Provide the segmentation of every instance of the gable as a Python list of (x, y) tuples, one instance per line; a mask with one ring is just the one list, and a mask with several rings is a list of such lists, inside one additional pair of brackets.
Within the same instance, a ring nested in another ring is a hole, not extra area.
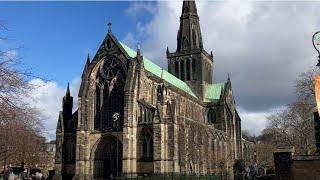
[(219, 102), (221, 95), (225, 88), (226, 83), (218, 83), (214, 84), (209, 84), (205, 95), (205, 102)]

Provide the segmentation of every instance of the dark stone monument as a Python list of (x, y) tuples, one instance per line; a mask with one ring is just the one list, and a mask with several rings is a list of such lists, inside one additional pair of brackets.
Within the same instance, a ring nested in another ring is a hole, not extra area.
[(315, 134), (316, 146), (316, 150), (317, 154), (320, 154), (320, 119), (319, 114), (318, 112), (314, 112), (314, 122)]

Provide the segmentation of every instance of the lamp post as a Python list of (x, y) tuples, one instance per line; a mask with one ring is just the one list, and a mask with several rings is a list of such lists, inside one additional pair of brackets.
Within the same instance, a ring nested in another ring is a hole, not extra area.
[(317, 31), (317, 33), (316, 31), (312, 37), (312, 42), (315, 49), (318, 53), (318, 62), (316, 66), (320, 66), (320, 53), (319, 49), (320, 43), (320, 31)]
[(114, 125), (115, 123), (117, 133), (116, 148), (116, 177), (118, 177), (119, 176), (118, 171), (118, 170), (119, 162), (118, 164), (119, 158), (118, 160), (119, 156), (118, 158), (119, 150), (118, 136), (119, 130), (119, 125), (120, 113), (116, 112), (115, 112), (112, 117), (113, 117)]

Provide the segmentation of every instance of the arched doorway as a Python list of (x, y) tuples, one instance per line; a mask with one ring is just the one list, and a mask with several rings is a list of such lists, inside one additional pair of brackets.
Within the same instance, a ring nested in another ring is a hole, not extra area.
[(98, 144), (94, 153), (93, 174), (94, 179), (110, 179), (114, 177), (118, 177), (121, 176), (122, 168), (122, 146), (121, 142), (115, 137), (113, 136), (104, 136), (106, 137), (102, 137), (102, 138)]

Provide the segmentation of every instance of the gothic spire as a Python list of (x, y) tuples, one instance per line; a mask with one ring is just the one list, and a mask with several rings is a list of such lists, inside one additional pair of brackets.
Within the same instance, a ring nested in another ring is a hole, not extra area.
[(88, 52), (87, 57), (87, 59), (86, 64), (89, 65), (90, 63), (90, 57)]
[(66, 95), (64, 96), (69, 97), (71, 96), (69, 86), (69, 82), (68, 82), (66, 94)]
[(195, 0), (184, 0), (183, 3), (182, 12), (182, 16), (190, 13), (191, 14), (197, 15), (197, 11), (196, 7)]
[(73, 100), (73, 98), (70, 93), (69, 83), (68, 82), (67, 91), (66, 89), (66, 94), (63, 98), (62, 106), (63, 108), (63, 115), (65, 119), (70, 119), (72, 116)]
[(202, 38), (200, 29), (199, 18), (197, 11), (196, 5), (194, 0), (184, 0), (183, 3), (182, 9), (182, 13), (180, 19), (180, 27), (178, 32), (177, 43), (177, 52), (184, 51), (189, 51), (197, 49), (202, 49), (203, 45), (202, 42)]

